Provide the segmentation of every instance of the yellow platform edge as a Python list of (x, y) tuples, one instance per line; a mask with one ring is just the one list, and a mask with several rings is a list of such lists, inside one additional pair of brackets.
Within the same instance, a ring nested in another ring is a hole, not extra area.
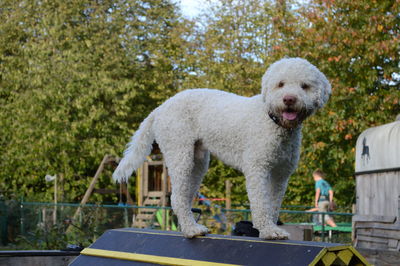
[(195, 260), (183, 259), (163, 256), (159, 256), (143, 254), (131, 253), (127, 252), (113, 251), (101, 249), (86, 248), (81, 251), (81, 255), (100, 257), (107, 258), (125, 260), (142, 262), (158, 264), (163, 265), (169, 265), (184, 266), (188, 265), (201, 266), (208, 266), (212, 265), (221, 266), (239, 266), (235, 264), (229, 264), (212, 262)]

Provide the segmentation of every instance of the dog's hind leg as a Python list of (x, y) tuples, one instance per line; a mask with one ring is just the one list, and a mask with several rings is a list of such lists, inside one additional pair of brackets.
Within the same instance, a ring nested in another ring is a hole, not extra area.
[(203, 147), (201, 142), (197, 141), (195, 144), (194, 157), (194, 164), (191, 176), (192, 178), (192, 186), (190, 186), (191, 190), (190, 194), (191, 194), (193, 198), (197, 196), (196, 195), (199, 189), (204, 176), (208, 170), (210, 158), (210, 152)]
[(181, 230), (185, 237), (192, 237), (205, 234), (209, 231), (205, 226), (197, 224), (191, 211), (192, 202), (196, 193), (198, 190), (203, 177), (208, 168), (209, 152), (196, 148), (197, 144), (181, 146), (179, 147), (190, 147), (190, 149), (173, 149), (173, 147), (166, 148), (167, 152), (163, 153), (165, 158), (171, 180), (172, 189), (171, 204), (175, 214), (177, 215)]

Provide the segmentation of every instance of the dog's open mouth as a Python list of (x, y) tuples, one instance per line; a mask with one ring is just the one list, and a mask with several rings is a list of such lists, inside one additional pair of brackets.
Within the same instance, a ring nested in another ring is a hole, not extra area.
[(291, 129), (296, 127), (307, 117), (307, 113), (302, 109), (297, 109), (290, 107), (286, 107), (285, 109), (277, 110), (277, 111), (274, 116), (274, 112), (270, 111), (268, 114), (271, 119), (277, 124), (282, 127), (287, 129)]
[(285, 110), (282, 113), (282, 117), (287, 120), (292, 121), (297, 119), (298, 117), (298, 112), (297, 112), (292, 109), (289, 108)]

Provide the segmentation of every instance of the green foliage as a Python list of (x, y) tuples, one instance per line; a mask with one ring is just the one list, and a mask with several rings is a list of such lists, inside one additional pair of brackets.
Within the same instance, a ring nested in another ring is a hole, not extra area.
[(61, 204), (58, 207), (58, 215), (55, 224), (53, 218), (53, 208), (45, 205), (33, 205), (24, 205), (20, 213), (23, 220), (23, 224), (16, 224), (23, 228), (18, 228), (19, 235), (10, 246), (15, 246), (19, 249), (65, 249), (69, 245), (74, 245), (84, 247), (88, 246), (104, 233), (104, 231), (111, 228), (127, 226), (128, 216), (133, 215), (132, 210), (117, 208), (110, 208), (99, 206), (86, 206), (82, 209), (76, 220), (72, 220), (71, 218), (77, 209), (79, 205), (71, 206)]
[[(25, 249), (46, 250), (65, 249), (69, 243), (67, 235), (65, 233), (66, 228), (63, 224), (62, 226), (58, 225), (51, 225), (47, 226), (41, 225), (36, 227), (32, 233), (28, 236), (20, 235), (17, 237), (15, 245), (20, 249), (24, 250)], [(84, 244), (87, 245), (93, 242), (89, 240)], [(81, 239), (86, 239), (84, 238), (78, 238)]]
[(232, 202), (239, 204), (248, 202), (245, 184), (245, 178), (240, 172), (225, 165), (220, 161), (215, 158), (213, 158), (210, 163), (209, 169), (201, 187), (200, 192), (204, 195), (209, 198), (217, 198), (221, 199), (225, 198), (225, 182), (228, 178), (230, 180), (232, 185), (231, 190), (231, 198)]
[(349, 206), (355, 202), (355, 187), (354, 170), (355, 146), (358, 135), (367, 128), (391, 122), (400, 111), (400, 99), (399, 78), (395, 76), (399, 69), (399, 3), (394, 1), (313, 1), (298, 12), (311, 26), (306, 28), (287, 44), (293, 49), (287, 55), (305, 57), (318, 66), (330, 79), (333, 89), (333, 94), (327, 106), (315, 116), (305, 123), (303, 146), (300, 165), (296, 175), (292, 178), (287, 200), (294, 203), (308, 202), (312, 197), (312, 193), (305, 194), (300, 192), (310, 190), (311, 174), (314, 169), (321, 168), (328, 174), (328, 179), (334, 186), (339, 205)]
[(206, 87), (220, 89), (248, 96), (258, 94), (260, 90), (260, 78), (265, 70), (264, 61), (272, 44), (269, 40), (270, 34), (270, 25), (273, 19), (271, 5), (268, 1), (243, 1), (221, 0), (218, 4), (212, 5), (208, 11), (201, 18), (205, 25), (198, 26), (194, 34), (196, 49), (192, 56), (193, 68), (191, 69), (196, 75), (189, 77), (184, 85), (188, 87)]
[(2, 132), (0, 143), (1, 160), (0, 165), (1, 190), (28, 195), (30, 199), (51, 200), (51, 193), (46, 193), (45, 174), (64, 173), (67, 191), (65, 200), (76, 201), (83, 195), (104, 154), (120, 154), (128, 137), (146, 115), (162, 101), (176, 92), (180, 69), (174, 65), (184, 57), (179, 49), (181, 38), (175, 31), (178, 22), (174, 5), (167, 1), (119, 1), (2, 1), (0, 51), (1, 72), (0, 117)]
[[(400, 110), (400, 95), (398, 71), (399, 67), (399, 3), (395, 1), (310, 1), (307, 5), (288, 1), (276, 1), (275, 5), (268, 1), (255, 1), (245, 2), (230, 0), (221, 0), (208, 15), (209, 22), (200, 36), (204, 43), (204, 51), (211, 51), (209, 57), (204, 59), (204, 78), (218, 88), (229, 90), (245, 95), (253, 95), (260, 90), (260, 77), (268, 64), (284, 56), (304, 57), (320, 68), (328, 77), (332, 84), (333, 94), (327, 106), (306, 122), (304, 126), (301, 158), (298, 170), (291, 178), (284, 204), (293, 205), (306, 205), (312, 203), (314, 192), (314, 186), (311, 174), (316, 168), (322, 168), (327, 174), (328, 180), (334, 187), (338, 204), (350, 207), (355, 199), (354, 160), (356, 138), (364, 129), (393, 121)], [(218, 163), (212, 163), (208, 176), (212, 184), (219, 184), (219, 191), (223, 192), (220, 176), (232, 176), (232, 171)], [(239, 196), (233, 196), (246, 201), (244, 186), (241, 187)], [(240, 65), (246, 70), (239, 70)]]
[[(315, 0), (310, 1), (224, 0), (210, 2), (210, 7), (200, 17), (190, 20), (182, 18), (176, 5), (169, 0), (139, 1), (128, 0), (108, 1), (75, 0), (71, 1), (17, 1), (5, 0), (0, 3), (0, 154), (0, 189), (3, 193), (23, 195), (32, 200), (50, 200), (52, 196), (51, 186), (44, 181), (44, 174), (62, 174), (64, 178), (65, 201), (80, 201), (104, 154), (120, 155), (129, 137), (148, 113), (170, 96), (183, 89), (198, 87), (216, 88), (248, 96), (259, 93), (261, 76), (269, 64), (284, 56), (299, 56), (308, 59), (324, 72), (332, 83), (333, 93), (328, 105), (305, 123), (300, 166), (291, 179), (284, 204), (311, 204), (314, 191), (311, 173), (315, 168), (323, 168), (335, 190), (338, 204), (349, 206), (354, 200), (354, 149), (357, 136), (367, 128), (389, 122), (400, 112), (399, 65), (399, 2), (390, 0), (335, 1)], [(201, 190), (209, 197), (224, 197), (225, 178), (231, 178), (233, 203), (247, 202), (243, 176), (214, 159)], [(101, 186), (112, 186), (108, 178)], [(116, 199), (97, 197), (99, 201)]]

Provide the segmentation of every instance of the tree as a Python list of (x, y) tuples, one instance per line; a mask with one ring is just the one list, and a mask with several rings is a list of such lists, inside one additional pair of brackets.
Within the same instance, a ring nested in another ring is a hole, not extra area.
[[(265, 61), (269, 61), (268, 55), (270, 47), (274, 45), (270, 41), (273, 7), (269, 1), (261, 0), (246, 1), (228, 0), (210, 2), (207, 10), (199, 17), (195, 19), (196, 23), (191, 40), (192, 45), (191, 50), (187, 57), (191, 64), (190, 74), (182, 84), (183, 88), (213, 88), (248, 96), (259, 94), (261, 90), (261, 77), (265, 70)], [(228, 167), (214, 157), (210, 164), (210, 168), (203, 182), (202, 191), (206, 196), (211, 197), (223, 198), (225, 191), (225, 178), (230, 178), (233, 184), (232, 200), (236, 203), (248, 201), (245, 189), (244, 178), (241, 173)]]
[(273, 11), (269, 1), (261, 0), (246, 1), (228, 0), (223, 0), (210, 3), (210, 6), (199, 19), (200, 23), (194, 33), (194, 43), (198, 46), (193, 54), (195, 58), (194, 63), (192, 79), (188, 78), (185, 85), (188, 87), (207, 87), (219, 89), (249, 96), (260, 93), (260, 77), (263, 73), (264, 69), (264, 62), (269, 61), (268, 57), (269, 49), (272, 45), (269, 40), (270, 35)]
[[(317, 168), (321, 168), (328, 174), (328, 179), (334, 186), (339, 205), (350, 206), (355, 199), (354, 188), (354, 149), (357, 136), (364, 130), (369, 127), (391, 122), (399, 111), (399, 4), (395, 1), (317, 1), (311, 1), (307, 4), (290, 1), (245, 1), (222, 0), (215, 4), (206, 17), (207, 24), (203, 25), (198, 32), (201, 45), (199, 49), (198, 82), (208, 86), (230, 91), (249, 96), (259, 93), (259, 81), (266, 67), (272, 62), (286, 56), (306, 58), (324, 72), (332, 83), (333, 93), (328, 105), (304, 124), (301, 159), (298, 169), (291, 179), (284, 204), (311, 204), (314, 191), (311, 173)], [(239, 178), (241, 174), (232, 171), (219, 162), (212, 162), (210, 171), (205, 181), (208, 188), (213, 187), (223, 195), (223, 183), (216, 181), (222, 176)], [(243, 185), (238, 191), (237, 200), (246, 200)]]
[(77, 201), (83, 194), (89, 181), (89, 177), (93, 176), (104, 154), (120, 154), (129, 137), (144, 117), (162, 101), (177, 91), (176, 81), (181, 73), (182, 64), (176, 65), (184, 56), (178, 48), (183, 40), (175, 30), (179, 24), (176, 6), (167, 0), (145, 1), (87, 1), (3, 1), (0, 6), (2, 23), (0, 27), (1, 97), (0, 121), (3, 133), (0, 142), (0, 152), (2, 156), (0, 177), (2, 181), (0, 189), (4, 192), (19, 193), (33, 199), (50, 199), (51, 195), (47, 189), (43, 178), (46, 173), (63, 173), (67, 181), (64, 188), (69, 191), (64, 200)]
[[(269, 64), (285, 56), (304, 57), (325, 73), (332, 84), (333, 94), (327, 106), (304, 123), (301, 159), (298, 169), (291, 179), (284, 204), (311, 204), (313, 195), (312, 171), (317, 168), (324, 170), (335, 190), (339, 205), (349, 206), (354, 200), (354, 149), (357, 136), (366, 128), (390, 122), (400, 112), (399, 65), (399, 2), (392, 0), (376, 1), (372, 0), (350, 1), (313, 0), (309, 1), (227, 0), (213, 1), (206, 13), (191, 21), (180, 17), (177, 7), (169, 0), (139, 1), (126, 0), (110, 1), (17, 1), (5, 0), (0, 3), (0, 124), (1, 181), (0, 190), (49, 200), (51, 196), (43, 179), (44, 174), (63, 173), (68, 181), (68, 200), (78, 200), (105, 153), (120, 154), (129, 137), (150, 111), (178, 91), (189, 88), (210, 87), (249, 96), (260, 93), (260, 80)], [(224, 197), (224, 177), (233, 179), (233, 199), (235, 203), (247, 201), (243, 175), (227, 167), (217, 160), (213, 160), (203, 186), (207, 196)]]
[(332, 83), (333, 93), (328, 105), (320, 112), (305, 123), (303, 146), (300, 165), (289, 186), (286, 201), (295, 204), (311, 202), (312, 196), (312, 183), (311, 174), (314, 169), (321, 168), (328, 174), (328, 179), (334, 186), (339, 204), (349, 206), (355, 199), (354, 161), (355, 155), (355, 144), (358, 135), (367, 128), (394, 121), (395, 116), (400, 112), (399, 100), (400, 96), (398, 69), (399, 69), (399, 1), (365, 1), (312, 1), (298, 11), (301, 17), (306, 20), (308, 27), (303, 28), (300, 32), (288, 30), (292, 36), (287, 41), (284, 52), (279, 49), (274, 51), (278, 55), (300, 56), (306, 58), (319, 67), (328, 77)]

